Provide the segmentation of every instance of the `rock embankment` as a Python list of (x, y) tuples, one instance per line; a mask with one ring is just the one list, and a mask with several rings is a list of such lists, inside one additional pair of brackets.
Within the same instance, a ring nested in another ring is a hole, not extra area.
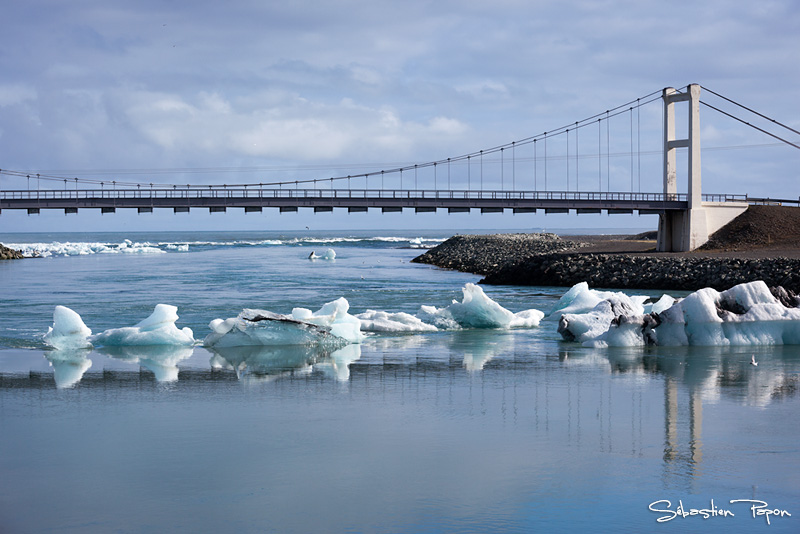
[(540, 255), (504, 265), (488, 274), (480, 283), (569, 287), (583, 281), (596, 288), (697, 290), (707, 286), (722, 291), (740, 283), (762, 280), (769, 286), (781, 286), (795, 292), (800, 292), (800, 259), (788, 258), (753, 259), (738, 258), (683, 256), (653, 256), (614, 254), (585, 254), (564, 253)]
[(23, 257), (21, 252), (4, 246), (4, 245), (0, 244), (0, 260), (13, 259), (22, 259)]
[(586, 244), (561, 239), (558, 235), (550, 233), (533, 233), (527, 234), (461, 235), (456, 235), (412, 260), (411, 262), (431, 264), (439, 267), (485, 275), (495, 271), (505, 265), (537, 255), (577, 249)]

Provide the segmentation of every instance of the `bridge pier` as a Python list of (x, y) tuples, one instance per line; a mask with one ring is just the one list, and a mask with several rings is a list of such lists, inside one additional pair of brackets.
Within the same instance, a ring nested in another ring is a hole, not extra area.
[[(663, 252), (691, 251), (703, 245), (713, 233), (742, 213), (747, 209), (747, 203), (730, 203), (703, 202), (701, 189), (700, 128), (699, 106), (700, 88), (699, 84), (690, 84), (685, 93), (679, 93), (673, 88), (665, 88), (662, 95), (664, 106), (663, 187), (666, 199), (677, 198), (676, 148), (688, 148), (687, 190), (688, 209), (680, 211), (665, 211), (660, 214), (658, 231), (657, 250)], [(676, 140), (674, 104), (678, 102), (688, 102), (688, 138)]]

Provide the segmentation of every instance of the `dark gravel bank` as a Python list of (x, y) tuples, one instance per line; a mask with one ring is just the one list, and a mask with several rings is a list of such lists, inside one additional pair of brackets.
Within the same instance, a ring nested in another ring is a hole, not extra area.
[(578, 236), (571, 241), (552, 234), (507, 234), (476, 236), (456, 236), (413, 260), (442, 267), (485, 275), (481, 282), (487, 284), (534, 285), (568, 287), (583, 281), (596, 288), (697, 290), (706, 287), (724, 290), (740, 283), (762, 280), (770, 286), (781, 286), (795, 292), (800, 292), (800, 208), (781, 206), (751, 206), (748, 210), (713, 235), (707, 245), (696, 251), (685, 253), (656, 253), (653, 233), (636, 236)]
[(430, 264), (444, 268), (485, 275), (511, 263), (537, 255), (577, 249), (586, 245), (585, 243), (563, 240), (558, 235), (549, 233), (533, 233), (527, 234), (461, 235), (456, 235), (412, 260), (412, 262)]
[(541, 255), (505, 265), (488, 274), (481, 282), (487, 284), (537, 285), (568, 287), (583, 281), (595, 288), (697, 290), (708, 286), (721, 291), (742, 283), (761, 279), (769, 286), (781, 286), (795, 292), (800, 292), (800, 259), (786, 258), (757, 259), (685, 256), (654, 256), (611, 254), (581, 254), (570, 253)]

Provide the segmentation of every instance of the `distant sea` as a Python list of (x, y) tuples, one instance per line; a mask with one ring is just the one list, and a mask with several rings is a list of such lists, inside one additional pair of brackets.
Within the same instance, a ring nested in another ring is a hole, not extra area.
[[(202, 340), (212, 319), (234, 317), (245, 307), (288, 313), (296, 306), (316, 310), (329, 301), (345, 296), (353, 314), (369, 310), (416, 313), (421, 305), (446, 306), (480, 276), (410, 263), (412, 258), (451, 235), (445, 231), (389, 230), (341, 232), (238, 232), (27, 234), (0, 234), (0, 242), (44, 257), (0, 264), (0, 532), (659, 532), (800, 532), (800, 395), (800, 346), (593, 349), (562, 341), (552, 320), (532, 329), (443, 331), (423, 334), (375, 334), (342, 355), (293, 347), (255, 349), (233, 356), (202, 348), (95, 349), (74, 360), (60, 358), (41, 341), (59, 304), (74, 309), (94, 332), (139, 323), (160, 303), (176, 305), (179, 328), (188, 327)], [(486, 286), (486, 295), (513, 312), (533, 308), (548, 312), (567, 288)], [(561, 234), (621, 233), (577, 228)], [(331, 248), (336, 260), (308, 260)], [(784, 511), (792, 516), (757, 515), (766, 509)], [(628, 291), (658, 297), (662, 292)]]

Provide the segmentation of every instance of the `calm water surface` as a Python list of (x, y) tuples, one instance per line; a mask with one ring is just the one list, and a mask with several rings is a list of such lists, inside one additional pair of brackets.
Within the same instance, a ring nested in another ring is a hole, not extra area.
[[(421, 304), (446, 306), (474, 276), (408, 263), (424, 247), (448, 236), (415, 232), (357, 232), (329, 234), (172, 234), (0, 235), (2, 243), (83, 243), (106, 252), (1, 263), (0, 340), (0, 532), (581, 532), (586, 530), (632, 532), (800, 532), (800, 425), (799, 410), (800, 347), (592, 349), (561, 341), (550, 321), (530, 330), (437, 332), (432, 334), (371, 336), (361, 345), (330, 353), (297, 348), (209, 351), (201, 347), (101, 349), (67, 357), (46, 349), (41, 340), (59, 303), (77, 311), (94, 332), (138, 323), (160, 302), (179, 306), (179, 327), (189, 326), (201, 340), (213, 318), (234, 316), (246, 306), (286, 313), (296, 306), (315, 309), (343, 295), (355, 314), (369, 309), (415, 313)], [(485, 287), (486, 293), (509, 310), (550, 309), (565, 288)], [(734, 516), (688, 516), (657, 523), (664, 509), (713, 509), (730, 511)], [(792, 516), (753, 517), (749, 503), (729, 503), (735, 499), (759, 500)], [(336, 261), (308, 261), (309, 252), (335, 248)], [(118, 245), (127, 238), (126, 250), (162, 249), (165, 253), (122, 252)], [(760, 365), (748, 364), (754, 352)]]

